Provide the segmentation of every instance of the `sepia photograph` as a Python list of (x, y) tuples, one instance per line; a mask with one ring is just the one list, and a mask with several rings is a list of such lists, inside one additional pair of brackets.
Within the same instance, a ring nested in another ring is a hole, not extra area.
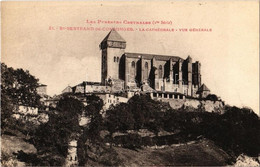
[(18, 166), (149, 166), (260, 166), (259, 59), (259, 0), (248, 1), (238, 0), (223, 1), (205, 0), (125, 1), (96, 1), (1, 1), (1, 166), (7, 167)]

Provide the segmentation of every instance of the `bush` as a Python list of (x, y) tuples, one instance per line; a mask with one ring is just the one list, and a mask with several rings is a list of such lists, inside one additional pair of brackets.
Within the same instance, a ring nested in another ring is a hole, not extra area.
[(141, 148), (142, 144), (141, 145), (142, 139), (141, 141), (141, 136), (137, 134), (127, 134), (129, 135), (117, 136), (114, 138), (114, 143), (118, 145), (121, 144), (123, 147), (131, 149)]
[(206, 98), (206, 100), (217, 101), (218, 101), (218, 99), (217, 95), (213, 94), (209, 94)]
[(237, 154), (241, 153), (245, 153), (248, 155), (253, 156), (257, 156), (260, 152), (260, 121), (258, 116), (252, 110), (248, 108), (226, 107), (225, 111), (226, 111), (222, 116), (222, 120), (223, 124), (226, 124), (226, 133), (230, 135), (229, 136), (232, 142), (228, 147), (237, 153)]
[(112, 133), (116, 131), (136, 130), (145, 128), (147, 129), (151, 129), (156, 132), (157, 131), (162, 127), (162, 123), (161, 118), (163, 118), (163, 114), (160, 113), (166, 112), (170, 108), (168, 104), (152, 100), (149, 95), (137, 95), (135, 96), (134, 96), (130, 99), (129, 100), (127, 104), (120, 104), (109, 109), (106, 113), (105, 123), (108, 128), (108, 130)]

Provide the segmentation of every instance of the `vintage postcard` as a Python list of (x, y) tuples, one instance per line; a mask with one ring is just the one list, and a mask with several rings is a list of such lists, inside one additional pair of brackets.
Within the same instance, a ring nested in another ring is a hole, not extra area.
[(1, 1), (1, 139), (2, 145), (1, 162), (3, 166), (130, 166), (168, 165), (173, 166), (218, 166), (235, 165), (258, 166), (260, 153), (259, 114), (259, 1), (222, 1), (206, 0), (188, 1), (45, 1)]

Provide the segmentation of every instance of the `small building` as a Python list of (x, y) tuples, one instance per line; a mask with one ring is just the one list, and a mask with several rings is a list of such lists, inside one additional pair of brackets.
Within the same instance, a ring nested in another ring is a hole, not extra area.
[[(87, 82), (85, 81), (73, 87), (71, 87), (72, 93), (76, 94), (91, 93), (110, 93), (111, 91), (111, 86), (107, 85), (103, 85), (99, 82)], [(66, 89), (65, 87), (64, 91)]]
[(72, 93), (72, 87), (71, 86), (67, 86), (62, 92), (62, 94), (68, 93)]
[(111, 105), (116, 105), (120, 103), (128, 103), (126, 102), (130, 99), (129, 98), (120, 96), (115, 94), (112, 94), (106, 93), (104, 94), (100, 94), (96, 95), (98, 96), (102, 99), (104, 104), (103, 108), (104, 110), (108, 109)]
[(210, 93), (210, 91), (204, 83), (199, 89), (198, 88), (197, 94), (199, 94), (199, 97), (202, 98), (206, 98)]
[(55, 108), (57, 104), (58, 100), (59, 101), (61, 97), (60, 95), (54, 95), (54, 96), (50, 98), (45, 100), (46, 106)]
[(43, 84), (39, 84), (37, 88), (36, 89), (37, 93), (41, 96), (47, 95), (47, 85)]

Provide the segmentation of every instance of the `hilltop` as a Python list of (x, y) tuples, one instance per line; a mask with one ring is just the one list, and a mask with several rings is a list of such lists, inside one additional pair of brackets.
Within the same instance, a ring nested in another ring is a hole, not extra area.
[[(214, 100), (208, 102), (209, 108), (204, 103), (200, 103), (190, 100), (189, 104), (174, 108), (175, 104), (154, 100), (148, 95), (142, 94), (133, 96), (127, 102), (110, 106), (105, 112), (103, 109), (104, 101), (93, 94), (89, 96), (82, 96), (86, 104), (73, 94), (60, 95), (55, 106), (47, 110), (45, 105), (41, 102), (37, 90), (38, 80), (22, 69), (15, 70), (2, 65), (2, 73), (1, 111), (2, 165), (12, 166), (16, 165), (43, 166), (60, 166), (73, 163), (80, 166), (91, 165), (105, 166), (144, 165), (230, 165), (235, 163), (237, 158), (242, 154), (253, 157), (258, 157), (260, 152), (260, 119), (250, 108), (240, 108), (233, 106), (228, 106)], [(21, 104), (23, 108), (27, 106), (38, 107), (37, 112), (28, 114), (16, 112)], [(221, 106), (221, 112), (207, 112), (208, 109), (215, 109), (214, 105)], [(80, 124), (81, 117), (88, 121), (84, 124)], [(244, 161), (242, 156), (239, 161)]]

